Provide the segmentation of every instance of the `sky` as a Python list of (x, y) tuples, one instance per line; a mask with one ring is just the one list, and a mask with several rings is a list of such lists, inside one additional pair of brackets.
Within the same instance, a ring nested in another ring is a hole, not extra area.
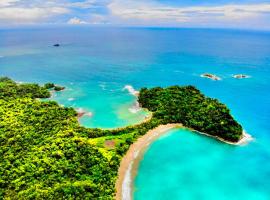
[(11, 26), (40, 25), (48, 25), (46, 24), (61, 25), (66, 24), (76, 26), (76, 25), (133, 26), (147, 26), (170, 27), (192, 27), (223, 28), (265, 29), (270, 30), (270, 0), (0, 0), (0, 27)]

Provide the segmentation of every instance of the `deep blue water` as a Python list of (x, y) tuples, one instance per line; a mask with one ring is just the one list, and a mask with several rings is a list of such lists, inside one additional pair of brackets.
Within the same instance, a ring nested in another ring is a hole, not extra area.
[[(65, 105), (84, 109), (93, 113), (92, 117), (85, 117), (81, 119), (82, 124), (91, 127), (103, 127), (107, 128), (123, 126), (141, 121), (145, 114), (141, 111), (134, 114), (129, 109), (136, 99), (123, 89), (125, 85), (131, 85), (137, 89), (144, 87), (176, 85), (194, 85), (209, 97), (217, 98), (228, 106), (236, 119), (243, 125), (244, 129), (254, 137), (255, 141), (244, 147), (234, 147), (222, 144), (206, 137), (180, 131), (154, 143), (145, 154), (145, 158), (141, 163), (138, 176), (135, 181), (136, 191), (134, 195), (135, 199), (145, 199), (144, 195), (152, 199), (232, 199), (232, 195), (220, 195), (230, 191), (238, 197), (234, 199), (270, 199), (270, 93), (270, 32), (264, 32), (229, 30), (142, 28), (98, 28), (76, 27), (50, 28), (0, 30), (0, 75), (11, 77), (18, 81), (46, 83), (51, 81), (66, 86), (68, 90), (56, 94), (54, 99)], [(158, 167), (151, 169), (157, 181), (153, 184), (149, 180), (146, 172), (157, 160), (163, 163), (165, 158), (168, 167), (166, 172), (172, 184), (166, 187), (166, 192), (174, 198), (167, 198), (163, 196), (164, 178)], [(199, 77), (204, 72), (214, 73), (221, 77), (222, 81), (214, 81)], [(239, 73), (245, 73), (252, 78), (239, 80), (230, 77)], [(224, 169), (229, 178), (217, 176), (218, 172), (222, 175)], [(206, 192), (197, 192), (198, 183)], [(53, 43), (61, 43), (60, 48), (53, 47)], [(186, 151), (192, 151), (188, 158), (184, 157)], [(187, 184), (186, 178), (192, 175)], [(197, 170), (206, 166), (206, 170)]]

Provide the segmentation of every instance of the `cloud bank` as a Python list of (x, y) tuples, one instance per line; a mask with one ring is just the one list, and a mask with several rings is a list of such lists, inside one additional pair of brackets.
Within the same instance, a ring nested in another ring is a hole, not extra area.
[[(159, 3), (153, 1), (147, 2), (139, 0), (135, 2), (131, 0), (114, 0), (109, 6), (111, 11), (114, 16), (118, 16), (120, 20), (126, 20), (132, 23), (145, 24), (149, 23), (156, 24), (165, 24), (182, 25), (191, 24), (199, 26), (202, 25), (218, 25), (218, 23), (233, 24), (237, 25), (240, 23), (249, 26), (252, 21), (256, 22), (257, 26), (259, 21), (265, 19), (270, 19), (270, 3), (258, 4), (234, 4), (215, 6), (190, 6), (181, 7), (165, 6)], [(264, 24), (264, 25), (269, 27), (270, 23)]]
[(70, 24), (76, 25), (77, 24), (87, 24), (87, 22), (83, 21), (80, 19), (76, 17), (69, 19), (67, 23)]
[[(61, 24), (69, 24), (73, 25), (82, 24), (103, 24), (157, 26), (180, 26), (203, 27), (236, 27), (253, 28), (270, 29), (270, 2), (266, 3), (262, 0), (252, 4), (241, 1), (241, 4), (234, 4), (235, 1), (229, 0), (227, 4), (217, 4), (218, 0), (214, 5), (209, 4), (204, 6), (199, 5), (197, 6), (192, 3), (192, 5), (178, 6), (174, 4), (174, 0), (169, 0), (164, 4), (156, 0), (77, 0), (50, 0), (46, 1), (42, 0), (33, 0), (29, 1), (23, 0), (0, 0), (0, 25), (13, 24), (42, 24), (46, 23)], [(208, 0), (204, 2), (212, 2)]]

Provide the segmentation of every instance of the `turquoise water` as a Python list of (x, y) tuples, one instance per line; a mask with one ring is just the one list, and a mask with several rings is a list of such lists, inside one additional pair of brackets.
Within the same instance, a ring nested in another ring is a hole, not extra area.
[(135, 187), (134, 200), (157, 200), (170, 199), (193, 200), (199, 199), (202, 200), (239, 200), (243, 199), (254, 200), (268, 200), (270, 196), (269, 161), (269, 150), (265, 151), (263, 156), (259, 154), (264, 150), (255, 142), (246, 146), (236, 147), (219, 142), (213, 139), (202, 136), (185, 129), (179, 129), (177, 130), (171, 130), (168, 134), (163, 136), (151, 144), (139, 166), (138, 173), (135, 182)]
[(111, 82), (101, 82), (93, 83), (89, 82), (75, 83), (71, 82), (71, 83), (67, 85), (63, 83), (68, 88), (64, 91), (55, 93), (52, 99), (66, 106), (70, 106), (80, 110), (84, 110), (86, 112), (91, 113), (90, 116), (85, 115), (79, 120), (81, 124), (88, 127), (92, 127), (111, 128), (121, 127), (132, 124), (141, 122), (148, 114), (143, 110), (136, 111), (132, 111), (136, 101), (136, 97), (132, 95), (126, 90), (124, 89), (124, 85), (118, 84)]
[[(128, 91), (122, 89), (127, 85), (131, 85), (136, 89), (143, 87), (177, 85), (194, 85), (207, 95), (218, 99), (227, 104), (235, 118), (243, 125), (244, 129), (254, 137), (255, 141), (244, 147), (235, 147), (223, 144), (209, 138), (185, 132), (180, 131), (154, 143), (146, 153), (145, 158), (141, 163), (138, 176), (135, 181), (135, 199), (145, 199), (152, 196), (156, 199), (219, 199), (233, 199), (232, 194), (241, 199), (270, 199), (269, 189), (270, 171), (270, 92), (270, 32), (201, 29), (129, 28), (97, 28), (81, 27), (73, 28), (69, 27), (55, 28), (48, 28), (4, 29), (0, 30), (0, 75), (9, 76), (18, 81), (43, 83), (52, 82), (65, 86), (66, 90), (58, 93), (52, 98), (67, 106), (72, 106), (91, 112), (92, 116), (86, 116), (80, 120), (83, 125), (90, 127), (112, 128), (136, 123), (144, 119), (145, 114), (142, 110), (134, 114), (131, 109), (136, 100)], [(206, 72), (217, 74), (223, 79), (217, 82), (199, 77)], [(248, 79), (236, 80), (230, 76), (238, 73), (242, 73), (252, 76)], [(155, 184), (148, 182), (149, 177), (146, 172), (149, 167), (153, 170)], [(176, 176), (160, 174), (159, 168), (164, 166), (167, 174), (174, 174)], [(154, 168), (150, 167), (157, 158), (168, 160), (164, 162), (157, 162)], [(164, 197), (164, 187), (171, 198)], [(59, 48), (52, 47), (53, 43), (61, 43)], [(167, 183), (158, 181), (166, 178)]]

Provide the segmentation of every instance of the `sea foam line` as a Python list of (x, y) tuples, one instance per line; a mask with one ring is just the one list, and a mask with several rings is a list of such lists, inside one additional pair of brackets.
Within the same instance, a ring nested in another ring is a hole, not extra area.
[(91, 112), (86, 111), (82, 108), (77, 108), (76, 111), (78, 114), (78, 116), (79, 118), (85, 116), (92, 117), (93, 115), (93, 113)]
[[(139, 91), (135, 90), (133, 86), (129, 85), (125, 85), (125, 88), (124, 86), (123, 90), (127, 90), (130, 94), (136, 97), (140, 96), (139, 95)], [(131, 107), (128, 109), (130, 112), (135, 114), (135, 113), (139, 112), (142, 108), (140, 106), (139, 102), (136, 100), (132, 106), (133, 107)]]
[(131, 95), (138, 97), (139, 93), (139, 91), (135, 90), (133, 86), (129, 85), (125, 85), (125, 88), (124, 86), (123, 90), (127, 90)]
[(132, 105), (133, 106), (129, 108), (129, 110), (130, 112), (135, 114), (136, 113), (142, 110), (142, 108), (140, 106), (139, 102), (137, 101)]
[(130, 200), (132, 199), (131, 195), (131, 191), (132, 175), (132, 170), (133, 160), (129, 165), (127, 169), (123, 180), (122, 187), (122, 200)]

